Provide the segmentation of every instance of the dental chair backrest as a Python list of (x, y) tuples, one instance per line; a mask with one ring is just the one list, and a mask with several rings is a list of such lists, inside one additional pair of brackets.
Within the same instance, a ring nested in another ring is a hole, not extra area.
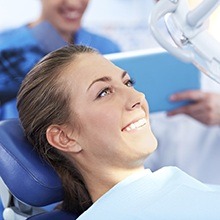
[(27, 140), (24, 135), (22, 128), (18, 119), (8, 119), (10, 120), (0, 121), (0, 175), (1, 179), (0, 186), (0, 193), (2, 202), (4, 209), (3, 213), (4, 219), (26, 219), (31, 216), (31, 220), (38, 219), (40, 220), (45, 219), (63, 219), (67, 220), (70, 219), (74, 220), (77, 216), (73, 214), (63, 212), (58, 210), (33, 216), (34, 214), (43, 212), (43, 208), (36, 211), (34, 207), (41, 207), (61, 201), (63, 197), (63, 191), (61, 182), (58, 176), (52, 167), (51, 167), (41, 159)]

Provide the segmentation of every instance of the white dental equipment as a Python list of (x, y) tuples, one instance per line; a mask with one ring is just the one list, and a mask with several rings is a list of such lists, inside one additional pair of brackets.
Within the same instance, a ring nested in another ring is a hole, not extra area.
[[(207, 31), (208, 25), (208, 18), (218, 6), (220, 4), (220, 0), (203, 0), (194, 10), (190, 10), (187, 0), (160, 0), (155, 6), (152, 11), (149, 18), (149, 22), (150, 28), (154, 37), (160, 45), (173, 55), (186, 62), (191, 62), (199, 69), (213, 79), (219, 83), (220, 83), (220, 43)], [(164, 37), (164, 34), (160, 30), (158, 26), (159, 20), (164, 19), (167, 29), (171, 37), (171, 41)]]

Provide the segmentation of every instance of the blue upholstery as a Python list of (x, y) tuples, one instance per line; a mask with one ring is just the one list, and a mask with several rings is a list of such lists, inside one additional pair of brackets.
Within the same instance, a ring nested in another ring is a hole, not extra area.
[(3, 206), (1, 202), (1, 199), (0, 202), (0, 220), (3, 220), (3, 215), (2, 217), (3, 210)]
[(32, 217), (28, 218), (28, 220), (75, 220), (77, 217), (78, 216), (74, 214), (61, 211), (56, 210), (54, 211), (53, 211), (49, 213), (45, 213), (36, 215)]
[(0, 121), (0, 153), (1, 157), (0, 164), (0, 175), (14, 196), (20, 200), (28, 204), (35, 206), (44, 206), (62, 200), (62, 186), (60, 180), (54, 170), (40, 159), (37, 153), (33, 149), (30, 145), (25, 138), (18, 119), (13, 119), (6, 121)]
[[(25, 137), (19, 121), (18, 119), (8, 119), (10, 120), (0, 121), (0, 175), (6, 185), (12, 194), (14, 196), (19, 200), (29, 205), (34, 206), (40, 207), (48, 205), (62, 200), (63, 196), (63, 191), (61, 182), (58, 176), (54, 170), (46, 163), (41, 159), (39, 157)], [(61, 211), (51, 212), (52, 217), (57, 213), (57, 216), (62, 215), (70, 216), (70, 214)], [(42, 214), (35, 218), (38, 219), (44, 219)], [(75, 219), (74, 215), (71, 214), (71, 219)], [(47, 218), (48, 219), (56, 219), (55, 217)], [(68, 219), (67, 217), (60, 219)], [(50, 216), (50, 213), (46, 214)]]

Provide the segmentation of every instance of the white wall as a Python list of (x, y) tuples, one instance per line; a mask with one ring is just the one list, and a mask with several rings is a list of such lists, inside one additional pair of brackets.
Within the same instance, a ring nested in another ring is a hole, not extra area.
[[(140, 49), (158, 46), (150, 34), (149, 31), (147, 22), (149, 13), (153, 5), (153, 0), (90, 0), (89, 6), (84, 16), (83, 25), (87, 28), (95, 32), (100, 33), (104, 35), (109, 36), (114, 40), (121, 46), (122, 50), (133, 50)], [(33, 20), (39, 15), (40, 11), (40, 0), (0, 0), (0, 31), (3, 30), (21, 25)]]
[(0, 30), (6, 29), (11, 27), (15, 27), (25, 23), (28, 21), (33, 20), (39, 15), (40, 9), (40, 5), (38, 0), (0, 0)]
[(153, 0), (91, 0), (90, 5), (84, 19), (84, 26), (85, 26), (94, 31), (98, 32), (107, 36), (111, 36), (111, 38), (119, 43), (124, 51), (128, 50), (132, 50), (148, 48), (159, 46), (152, 37), (148, 28), (148, 17), (151, 10), (153, 6), (154, 2)]

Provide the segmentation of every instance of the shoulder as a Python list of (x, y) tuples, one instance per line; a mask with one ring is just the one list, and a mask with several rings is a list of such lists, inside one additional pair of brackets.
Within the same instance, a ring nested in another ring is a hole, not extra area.
[(76, 40), (76, 44), (83, 44), (96, 48), (100, 53), (105, 54), (112, 53), (116, 53), (121, 51), (119, 45), (118, 47), (117, 43), (110, 39), (102, 35), (96, 34), (83, 28), (82, 28), (77, 32), (75, 42)]
[(35, 44), (35, 40), (32, 35), (28, 28), (25, 26), (19, 26), (21, 27), (10, 29), (0, 33), (0, 50), (6, 49), (15, 48), (21, 47), (26, 45)]

